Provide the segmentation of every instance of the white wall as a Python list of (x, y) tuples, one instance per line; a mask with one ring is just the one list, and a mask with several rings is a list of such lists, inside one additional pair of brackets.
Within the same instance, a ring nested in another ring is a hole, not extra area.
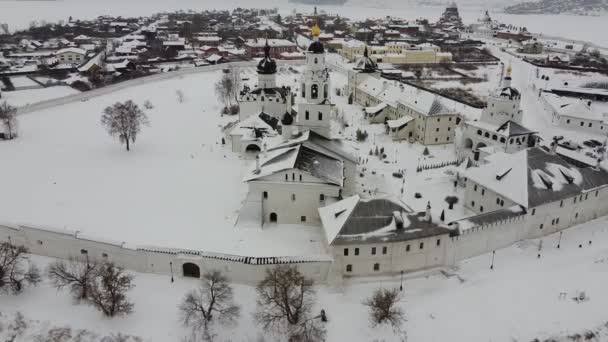
[(13, 244), (26, 246), (32, 254), (64, 259), (74, 256), (82, 256), (85, 249), (90, 259), (109, 260), (132, 271), (170, 275), (172, 268), (174, 276), (178, 277), (182, 276), (182, 265), (187, 262), (192, 262), (199, 266), (201, 274), (208, 270), (218, 269), (224, 272), (233, 282), (254, 285), (264, 277), (266, 270), (276, 265), (285, 264), (295, 265), (306, 276), (318, 282), (326, 281), (331, 261), (328, 257), (319, 256), (303, 257), (252, 257), (224, 254), (208, 253), (203, 251), (170, 249), (159, 247), (129, 246), (120, 242), (106, 241), (85, 237), (75, 231), (60, 229), (51, 229), (40, 227), (0, 225), (0, 241), (9, 241)]

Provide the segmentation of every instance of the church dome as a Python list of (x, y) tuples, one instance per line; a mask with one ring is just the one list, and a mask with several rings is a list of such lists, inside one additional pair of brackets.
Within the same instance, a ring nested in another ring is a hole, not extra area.
[(320, 54), (324, 53), (324, 47), (322, 43), (318, 41), (315, 41), (309, 46), (308, 51), (313, 53)]
[(377, 66), (376, 62), (371, 59), (368, 54), (368, 50), (366, 45), (364, 52), (364, 55), (357, 61), (354, 68), (352, 69), (361, 71), (365, 73), (372, 73), (376, 71), (377, 67)]
[(270, 56), (270, 48), (268, 44), (267, 40), (264, 48), (265, 54), (264, 58), (258, 63), (257, 70), (258, 74), (272, 74), (276, 73), (277, 69), (277, 67), (276, 63)]
[(312, 29), (311, 34), (313, 38), (313, 41), (309, 47), (307, 51), (318, 54), (324, 53), (324, 48), (323, 44), (319, 41), (319, 37), (321, 33), (320, 27), (316, 24), (315, 24)]
[(286, 112), (283, 116), (281, 120), (281, 122), (283, 126), (287, 126), (292, 125), (294, 120), (292, 115)]

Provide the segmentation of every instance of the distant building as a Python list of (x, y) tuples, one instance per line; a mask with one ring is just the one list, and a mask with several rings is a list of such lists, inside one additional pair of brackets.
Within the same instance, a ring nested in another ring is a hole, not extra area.
[(86, 51), (82, 49), (78, 48), (66, 48), (58, 50), (55, 54), (60, 63), (79, 64), (84, 63), (86, 55)]
[(281, 57), (281, 53), (287, 52), (290, 53), (297, 52), (298, 48), (296, 44), (290, 41), (283, 39), (250, 39), (245, 42), (246, 56), (249, 58), (263, 57), (265, 54), (265, 47), (267, 43), (270, 48), (269, 54), (271, 58), (278, 59)]

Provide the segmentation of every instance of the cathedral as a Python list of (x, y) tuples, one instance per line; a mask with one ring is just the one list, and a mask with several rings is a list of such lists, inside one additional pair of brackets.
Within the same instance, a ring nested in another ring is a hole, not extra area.
[(520, 108), (521, 96), (520, 92), (512, 86), (511, 66), (509, 66), (500, 86), (489, 95), (486, 106), (483, 110), (479, 120), (468, 120), (458, 131), (460, 143), (465, 152), (471, 152), (475, 160), (495, 152), (513, 153), (536, 145), (537, 139), (536, 132), (530, 130), (522, 125), (523, 112)]

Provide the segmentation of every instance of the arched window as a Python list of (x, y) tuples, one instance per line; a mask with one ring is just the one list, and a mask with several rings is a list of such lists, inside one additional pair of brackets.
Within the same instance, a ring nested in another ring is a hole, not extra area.
[(311, 87), (311, 98), (313, 99), (317, 99), (318, 97), (318, 86), (317, 84), (313, 84)]
[(481, 136), (482, 135), (482, 131), (480, 129), (479, 131), (478, 129), (477, 134)]
[(507, 140), (503, 137), (501, 137), (500, 140), (501, 143), (505, 143), (506, 141)]
[(277, 222), (278, 218), (277, 219), (277, 214), (273, 212), (272, 214), (271, 212), (269, 218), (270, 222), (275, 223)]
[(485, 132), (484, 136), (487, 138), (491, 137), (489, 136), (491, 135), (487, 132)]
[(266, 199), (268, 198), (268, 193), (269, 192), (265, 191), (263, 193), (263, 198)]
[(328, 84), (325, 84), (324, 87), (324, 98), (327, 99), (328, 97)]
[(314, 58), (314, 64), (318, 64), (318, 58)]
[(492, 137), (493, 138), (491, 139), (496, 141), (498, 139), (497, 135), (493, 135)]
[(200, 270), (199, 266), (193, 263), (184, 263), (182, 267), (183, 269), (183, 276), (186, 277), (200, 278)]

